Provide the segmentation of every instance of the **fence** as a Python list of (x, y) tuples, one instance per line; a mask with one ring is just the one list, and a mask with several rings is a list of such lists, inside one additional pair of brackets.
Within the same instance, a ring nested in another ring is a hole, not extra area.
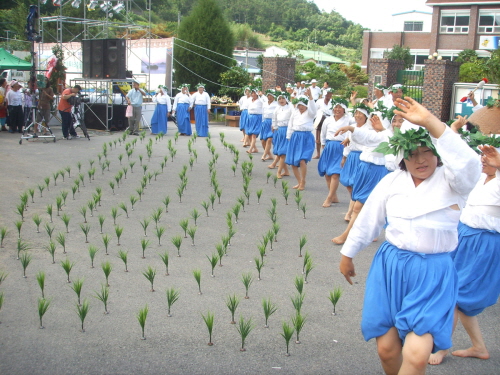
[(409, 96), (420, 103), (422, 103), (422, 97), (424, 77), (425, 70), (419, 71), (398, 70), (397, 75), (397, 82), (402, 84), (406, 86), (407, 90), (406, 95)]

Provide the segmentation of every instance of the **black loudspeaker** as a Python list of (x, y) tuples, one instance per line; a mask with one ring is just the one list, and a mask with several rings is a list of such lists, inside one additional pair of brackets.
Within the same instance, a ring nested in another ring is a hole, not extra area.
[(104, 41), (104, 78), (119, 79), (126, 79), (126, 40), (122, 39), (108, 39)]
[(95, 40), (83, 40), (82, 44), (83, 78), (112, 79), (126, 79), (126, 40), (122, 39), (97, 39)]
[(127, 105), (112, 105), (112, 110), (110, 104), (109, 109), (108, 118), (112, 116), (114, 117), (108, 120), (108, 129), (102, 124), (106, 122), (106, 112), (107, 104), (90, 104), (85, 106), (85, 111), (84, 120), (85, 124), (88, 129), (105, 130), (114, 131), (127, 129), (128, 125), (128, 120), (125, 115)]

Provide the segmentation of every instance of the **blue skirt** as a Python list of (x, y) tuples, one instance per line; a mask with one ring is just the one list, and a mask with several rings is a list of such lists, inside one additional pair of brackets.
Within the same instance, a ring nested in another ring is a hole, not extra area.
[(190, 119), (189, 104), (187, 103), (179, 103), (178, 102), (176, 111), (177, 123), (179, 132), (183, 134), (190, 135), (192, 134), (192, 131)]
[(340, 183), (347, 187), (352, 187), (354, 183), (355, 176), (360, 162), (360, 157), (361, 151), (351, 151), (348, 156), (342, 169), (340, 175)]
[(325, 147), (320, 157), (318, 164), (318, 172), (321, 177), (325, 175), (331, 176), (334, 174), (340, 174), (341, 170), (341, 162), (343, 155), (343, 151), (344, 147), (342, 146), (340, 141), (328, 140), (327, 139)]
[(261, 128), (262, 118), (262, 114), (249, 114), (248, 116), (248, 120), (246, 130), (246, 134), (249, 135), (259, 135)]
[(206, 137), (208, 134), (208, 119), (207, 106), (205, 105), (195, 105), (195, 124), (197, 135), (201, 137)]
[(245, 109), (242, 111), (241, 112), (239, 126), (240, 130), (245, 131), (246, 131), (246, 128), (248, 120), (248, 111), (249, 110)]
[(281, 126), (283, 127), (278, 127), (278, 129), (273, 132), (273, 154), (278, 156), (285, 155), (287, 150), (288, 144), (288, 140), (286, 139), (286, 135), (288, 127), (286, 126)]
[(166, 104), (157, 104), (155, 110), (151, 119), (151, 130), (153, 134), (161, 134), (159, 133), (167, 134), (167, 111), (168, 109)]
[(459, 239), (457, 250), (451, 253), (458, 275), (458, 299), (457, 304), (459, 310), (468, 316), (475, 316), (482, 312), (485, 308), (495, 304), (500, 294), (500, 233), (489, 230), (472, 228), (462, 223), (459, 223), (458, 231)]
[(261, 124), (261, 130), (259, 136), (260, 140), (266, 140), (273, 137), (272, 126), (272, 119), (270, 118), (264, 118)]
[(361, 324), (362, 332), (366, 341), (384, 335), (390, 328), (395, 327), (398, 331), (400, 339), (404, 342), (406, 335), (411, 332), (420, 336), (429, 332), (433, 337), (434, 343), (433, 351), (449, 349), (452, 345), (451, 339), (455, 307), (457, 298), (457, 274), (449, 253), (425, 254), (402, 250), (385, 241), (378, 250), (374, 258), (367, 278)]
[(289, 141), (285, 160), (286, 164), (296, 166), (296, 167), (300, 166), (300, 161), (303, 160), (309, 162), (315, 149), (315, 141), (314, 137), (310, 131), (297, 131), (293, 132)]
[(371, 163), (360, 161), (358, 171), (356, 175), (353, 187), (352, 194), (352, 201), (358, 201), (364, 204), (372, 191), (381, 179), (389, 172), (384, 165), (378, 165)]

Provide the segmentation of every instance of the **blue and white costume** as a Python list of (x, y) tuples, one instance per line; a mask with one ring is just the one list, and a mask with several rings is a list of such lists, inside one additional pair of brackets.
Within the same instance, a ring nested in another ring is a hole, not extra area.
[(485, 183), (486, 175), (482, 174), (476, 186), (470, 194), (465, 207), (460, 218), (459, 233), (459, 243), (456, 251), (452, 255), (458, 274), (458, 298), (457, 305), (459, 310), (468, 316), (476, 316), (486, 308), (496, 303), (500, 293), (500, 275), (498, 271), (500, 266), (500, 171), (497, 170), (495, 178)]
[(379, 235), (387, 220), (386, 240), (379, 248), (373, 260), (367, 280), (362, 318), (362, 332), (366, 341), (383, 335), (394, 326), (403, 342), (409, 331), (421, 336), (429, 332), (433, 337), (435, 350), (450, 349), (455, 304), (457, 300), (457, 274), (450, 254), (455, 248), (458, 241), (457, 227), (460, 214), (459, 208), (464, 206), (467, 196), (479, 178), (480, 168), (477, 156), (449, 127), (438, 139), (431, 137), (444, 165), (437, 167), (433, 174), (416, 186), (409, 172), (398, 170), (385, 176), (374, 189), (355, 222), (341, 251), (347, 257), (353, 257)]
[(260, 139), (265, 141), (266, 140), (273, 137), (272, 126), (272, 121), (273, 115), (276, 109), (279, 105), (277, 101), (273, 99), (273, 102), (269, 104), (269, 102), (266, 97), (265, 103), (264, 101), (263, 106), (263, 116), (261, 126), (261, 130), (259, 136)]
[[(301, 160), (310, 161), (315, 148), (315, 142), (312, 130), (314, 129), (313, 122), (317, 112), (317, 109), (314, 101), (310, 100), (307, 105), (307, 110), (303, 113), (300, 112), (298, 108), (295, 109), (289, 121), (286, 137), (289, 141), (285, 160), (286, 164), (298, 167)], [(304, 104), (298, 102), (297, 107)]]
[(189, 110), (190, 102), (191, 96), (190, 98), (189, 92), (185, 94), (181, 92), (176, 95), (174, 99), (173, 110), (176, 114), (178, 129), (181, 134), (191, 135), (192, 133)]
[(248, 135), (259, 135), (261, 130), (263, 107), (264, 102), (261, 97), (257, 97), (256, 101), (250, 98), (248, 102), (248, 115), (249, 115), (247, 124), (246, 133)]
[(159, 133), (167, 134), (167, 127), (168, 113), (171, 112), (171, 100), (169, 96), (164, 88), (160, 88), (158, 93), (153, 97), (153, 102), (157, 103), (155, 110), (151, 119), (151, 130), (152, 134), (161, 134)]
[[(350, 141), (348, 146), (344, 148), (343, 152), (343, 156), (346, 157), (346, 160), (340, 174), (340, 183), (347, 187), (351, 187), (354, 185), (355, 177), (359, 167), (360, 160), (360, 156), (363, 149), (363, 145), (358, 143), (352, 139), (352, 133), (347, 131), (346, 136)], [(371, 123), (367, 120), (365, 124), (358, 128), (363, 128), (372, 129)]]
[(241, 113), (240, 116), (239, 129), (246, 132), (246, 127), (248, 123), (248, 102), (251, 101), (251, 97), (247, 97), (245, 94), (244, 96), (242, 96), (238, 102)]
[(211, 102), (210, 97), (207, 92), (204, 91), (201, 93), (198, 91), (191, 96), (190, 109), (194, 106), (195, 114), (195, 123), (197, 135), (201, 137), (205, 137), (208, 136), (208, 112), (211, 108)]
[(273, 130), (274, 128), (273, 137), (273, 154), (280, 156), (282, 155), (286, 155), (288, 145), (288, 141), (286, 137), (288, 126), (288, 124), (294, 110), (294, 106), (289, 103), (283, 106), (278, 105), (273, 114), (272, 125)]

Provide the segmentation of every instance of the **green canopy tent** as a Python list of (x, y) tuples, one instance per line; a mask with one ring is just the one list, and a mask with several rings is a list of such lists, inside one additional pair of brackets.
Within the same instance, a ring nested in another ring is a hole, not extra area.
[(18, 70), (27, 71), (31, 70), (32, 64), (13, 55), (9, 53), (4, 49), (0, 47), (0, 70), (14, 69)]

